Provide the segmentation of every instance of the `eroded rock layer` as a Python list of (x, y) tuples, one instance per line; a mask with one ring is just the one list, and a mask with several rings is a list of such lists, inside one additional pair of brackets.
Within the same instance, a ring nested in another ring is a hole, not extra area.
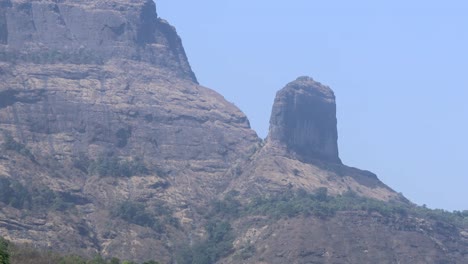
[(122, 1), (117, 0), (109, 1), (79, 1), (75, 0), (55, 1), (42, 1), (2, 0), (0, 4), (0, 57), (1, 61), (47, 63), (101, 64), (115, 58), (143, 61), (158, 67), (169, 69), (179, 77), (196, 81), (195, 76), (191, 70), (179, 37), (176, 33), (174, 28), (165, 21), (157, 17), (155, 4), (152, 0)]

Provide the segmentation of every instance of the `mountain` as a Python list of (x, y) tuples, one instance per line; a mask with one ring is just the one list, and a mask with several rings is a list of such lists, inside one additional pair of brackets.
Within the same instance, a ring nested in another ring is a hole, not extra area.
[(199, 85), (175, 29), (157, 15), (155, 3), (150, 0), (117, 0), (95, 1), (71, 0), (51, 1), (0, 0), (0, 236), (19, 244), (27, 243), (39, 248), (88, 256), (99, 255), (137, 261), (152, 259), (168, 263), (468, 263), (468, 240), (467, 213), (457, 214), (417, 207), (384, 184), (372, 173), (343, 165), (338, 155), (335, 98), (332, 90), (308, 77), (300, 77), (278, 92), (272, 111), (269, 136), (263, 142), (251, 128), (247, 117), (236, 107), (214, 91)]

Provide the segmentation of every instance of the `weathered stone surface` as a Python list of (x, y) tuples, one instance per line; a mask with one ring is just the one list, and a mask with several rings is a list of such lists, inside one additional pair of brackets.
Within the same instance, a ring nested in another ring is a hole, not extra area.
[(334, 93), (330, 88), (319, 83), (308, 77), (299, 77), (277, 93), (273, 107), (270, 122), (270, 129), (268, 140), (282, 144), (286, 146), (288, 150), (298, 155), (302, 161), (319, 160), (337, 163), (341, 163), (338, 154), (336, 109)]
[(161, 68), (166, 68), (176, 73), (178, 77), (197, 81), (190, 67), (179, 37), (174, 28), (165, 21), (157, 17), (155, 4), (152, 0), (114, 1), (80, 1), (74, 0), (54, 1), (50, 0), (42, 1), (2, 0), (0, 4), (0, 61), (22, 61), (38, 63), (67, 63), (84, 64), (103, 63), (112, 59), (120, 58), (146, 62)]
[[(406, 263), (464, 263), (468, 261), (467, 250), (462, 247), (468, 245), (468, 239), (462, 237), (456, 230), (449, 227), (440, 227), (438, 221), (409, 218), (382, 217), (382, 215), (351, 212), (342, 212), (331, 218), (323, 219), (315, 217), (299, 217), (291, 219), (282, 219), (271, 223), (262, 218), (246, 219), (239, 225), (244, 227), (243, 232), (235, 242), (239, 248), (252, 243), (257, 250), (253, 256), (241, 262), (250, 264), (263, 263), (279, 264), (288, 263), (381, 263), (385, 264)], [(234, 256), (226, 259), (221, 263), (240, 263)]]
[[(72, 197), (73, 211), (45, 210), (39, 214), (34, 210), (19, 210), (6, 206), (0, 207), (0, 235), (17, 242), (28, 242), (40, 247), (52, 247), (56, 250), (77, 252), (92, 255), (96, 253), (128, 259), (142, 260), (157, 259), (168, 263), (175, 252), (174, 240), (181, 243), (194, 228), (198, 233), (202, 225), (191, 223), (200, 218), (191, 209), (209, 202), (231, 179), (226, 172), (232, 164), (248, 156), (259, 139), (242, 112), (214, 91), (198, 85), (189, 65), (179, 38), (171, 26), (156, 16), (154, 2), (150, 0), (114, 1), (14, 1), (0, 2), (0, 178), (17, 181), (30, 190), (48, 188), (52, 191)], [(157, 214), (161, 204), (171, 208), (164, 217), (175, 217), (181, 224), (179, 229), (163, 222), (159, 231), (110, 216), (110, 210), (126, 200), (144, 204), (149, 212)], [(137, 157), (148, 170), (146, 174), (136, 174), (129, 177), (101, 176), (89, 171), (90, 162), (95, 162), (106, 155), (129, 163)], [(21, 147), (15, 150), (4, 148), (7, 134)]]
[(314, 192), (319, 188), (326, 188), (331, 195), (341, 195), (349, 191), (353, 192), (361, 196), (372, 198), (377, 200), (405, 202), (405, 198), (381, 182), (376, 175), (368, 171), (361, 170), (344, 165), (338, 156), (336, 107), (334, 93), (330, 88), (319, 83), (308, 77), (299, 77), (278, 92), (273, 105), (269, 134), (263, 146), (243, 164), (236, 165), (239, 176), (238, 180), (231, 182), (228, 190), (239, 190), (246, 197), (254, 197), (267, 193), (282, 193), (290, 190)]
[[(175, 30), (156, 15), (153, 0), (107, 0), (103, 1), (63, 0), (0, 0), (0, 188), (9, 187), (31, 196), (20, 207), (0, 194), (0, 236), (19, 243), (28, 243), (36, 247), (91, 256), (97, 254), (141, 261), (154, 259), (164, 263), (175, 263), (178, 251), (185, 245), (193, 245), (206, 237), (206, 224), (213, 220), (209, 211), (214, 200), (223, 199), (228, 192), (241, 194), (238, 202), (249, 203), (256, 197), (266, 197), (287, 191), (314, 191), (318, 188), (327, 188), (328, 195), (338, 195), (351, 191), (358, 195), (384, 201), (406, 203), (402, 196), (380, 182), (374, 174), (342, 165), (338, 157), (334, 97), (330, 90), (308, 78), (300, 78), (279, 92), (273, 111), (269, 139), (262, 143), (250, 126), (245, 114), (215, 92), (197, 84)], [(467, 263), (467, 232), (449, 224), (409, 217), (393, 218), (357, 211), (352, 213), (342, 212), (327, 219), (311, 216), (273, 220), (263, 215), (243, 215), (217, 220), (230, 222), (235, 236), (234, 248), (218, 263), (323, 263), (392, 263), (436, 263), (445, 259), (455, 263)], [(149, 224), (117, 217), (114, 212), (123, 201), (143, 206), (143, 218), (155, 220)], [(129, 174), (121, 173), (133, 166), (140, 168)], [(97, 168), (113, 170), (104, 174), (92, 170)], [(115, 165), (116, 160), (127, 166)]]

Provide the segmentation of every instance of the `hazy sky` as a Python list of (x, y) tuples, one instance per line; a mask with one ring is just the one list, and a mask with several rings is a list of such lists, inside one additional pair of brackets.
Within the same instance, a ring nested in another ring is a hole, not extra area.
[(332, 88), (337, 98), (338, 123), (340, 156), (345, 164), (374, 172), (385, 183), (418, 204), (426, 204), (430, 207), (454, 210), (468, 210), (468, 1), (405, 1), (401, 0), (385, 1), (326, 1), (294, 0), (290, 1), (242, 0), (205, 1), (157, 0), (158, 15), (175, 26), (183, 41), (190, 63), (201, 84), (217, 91), (239, 107), (249, 118), (252, 126), (262, 138), (267, 135), (270, 112), (276, 91), (300, 75), (308, 75)]

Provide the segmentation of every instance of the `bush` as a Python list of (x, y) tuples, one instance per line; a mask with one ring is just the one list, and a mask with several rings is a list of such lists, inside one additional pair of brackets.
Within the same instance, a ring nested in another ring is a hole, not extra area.
[(255, 197), (248, 203), (243, 205), (236, 199), (235, 195), (227, 195), (223, 200), (216, 200), (212, 202), (209, 217), (217, 217), (221, 219), (231, 219), (246, 215), (267, 215), (275, 219), (285, 217), (287, 218), (302, 215), (307, 216), (312, 215), (323, 218), (331, 217), (339, 211), (364, 211), (370, 213), (378, 213), (385, 217), (391, 217), (396, 216), (400, 217), (415, 216), (431, 219), (438, 221), (445, 222), (460, 226), (468, 226), (468, 211), (458, 212), (456, 211), (452, 213), (442, 210), (431, 210), (424, 207), (419, 207), (407, 204), (395, 202), (387, 202), (359, 196), (355, 192), (349, 191), (341, 195), (333, 196), (329, 196), (327, 188), (318, 188), (314, 193), (310, 193), (304, 190), (299, 190), (295, 192), (289, 190), (285, 192), (267, 196), (261, 196)]
[(225, 221), (210, 221), (205, 227), (208, 235), (206, 240), (195, 243), (192, 247), (184, 246), (179, 252), (177, 258), (179, 264), (190, 264), (194, 263), (201, 264), (209, 264), (214, 263), (231, 252), (233, 247), (232, 244), (234, 240), (234, 236), (232, 232), (232, 229), (229, 223)]
[(341, 195), (333, 196), (329, 196), (327, 188), (319, 188), (313, 193), (309, 193), (303, 189), (296, 192), (289, 190), (285, 192), (267, 196), (261, 196), (255, 197), (247, 204), (243, 205), (233, 196), (227, 196), (221, 200), (214, 200), (211, 206), (210, 217), (226, 218), (232, 219), (244, 215), (267, 215), (274, 219), (285, 217), (287, 218), (302, 215), (307, 216), (312, 215), (323, 218), (331, 217), (340, 211), (364, 211), (370, 213), (378, 213), (385, 217), (403, 217), (414, 216), (451, 224), (457, 226), (468, 227), (468, 211), (459, 212), (461, 211), (450, 212), (438, 209), (432, 210), (425, 207), (411, 205), (398, 202), (387, 202), (369, 198), (358, 196), (355, 192), (349, 191)]
[(7, 178), (0, 178), (0, 201), (15, 208), (20, 209), (38, 210), (43, 209), (51, 209), (61, 211), (68, 209), (73, 206), (73, 204), (65, 200), (63, 195), (52, 190), (46, 187), (33, 188), (32, 190), (28, 190), (25, 186), (18, 181)]
[(73, 255), (68, 255), (70, 256), (65, 256), (61, 258), (59, 264), (87, 264), (87, 260), (79, 256)]
[(211, 214), (214, 215), (220, 216), (224, 218), (236, 218), (240, 216), (241, 204), (234, 196), (227, 195), (223, 200), (214, 200), (212, 203), (211, 210)]
[(3, 133), (4, 137), (3, 149), (8, 150), (14, 151), (24, 156), (29, 158), (30, 160), (35, 161), (35, 158), (29, 149), (23, 144), (16, 141), (11, 135), (11, 134), (5, 132)]
[(111, 215), (114, 217), (118, 217), (130, 223), (136, 224), (142, 226), (158, 229), (160, 225), (159, 224), (150, 213), (147, 212), (143, 204), (130, 201), (124, 201), (111, 211)]
[(90, 165), (88, 171), (92, 174), (96, 174), (100, 176), (130, 177), (136, 175), (143, 175), (148, 174), (148, 170), (141, 159), (137, 158), (130, 161), (122, 160), (114, 156), (103, 155), (96, 160), (89, 161)]
[(79, 153), (77, 157), (73, 159), (73, 167), (80, 170), (85, 173), (88, 173), (91, 163), (91, 161), (88, 156), (83, 153)]
[(125, 201), (115, 206), (111, 211), (111, 216), (118, 217), (127, 222), (138, 225), (151, 228), (155, 231), (160, 233), (164, 231), (164, 225), (171, 225), (177, 228), (180, 226), (178, 219), (172, 216), (172, 212), (170, 211), (168, 207), (161, 203), (157, 203), (152, 209), (154, 210), (148, 211), (144, 204), (136, 202), (130, 201)]
[(116, 133), (117, 141), (117, 146), (118, 148), (122, 148), (126, 146), (130, 137), (132, 133), (132, 130), (130, 126), (129, 128), (125, 129), (122, 128), (117, 131)]
[[(67, 255), (59, 254), (55, 252), (48, 251), (35, 248), (30, 245), (19, 245), (11, 244), (9, 246), (11, 263), (20, 263), (49, 264), (53, 263), (62, 264), (130, 264), (137, 264), (136, 262), (130, 261), (125, 261), (121, 262), (118, 258), (112, 257), (108, 259), (103, 258), (102, 256), (98, 255), (91, 259), (83, 257), (76, 255)], [(141, 264), (159, 264), (158, 262), (154, 261), (148, 261)], [(2, 262), (2, 258), (0, 253), (0, 264), (10, 264), (10, 262)], [(1, 241), (2, 241), (0, 236), (0, 252), (2, 251)]]
[(0, 264), (10, 264), (10, 259), (9, 246), (8, 242), (1, 237), (0, 238)]
[(6, 204), (18, 209), (29, 208), (31, 205), (31, 196), (29, 192), (20, 182), (6, 178), (0, 178), (0, 201)]

